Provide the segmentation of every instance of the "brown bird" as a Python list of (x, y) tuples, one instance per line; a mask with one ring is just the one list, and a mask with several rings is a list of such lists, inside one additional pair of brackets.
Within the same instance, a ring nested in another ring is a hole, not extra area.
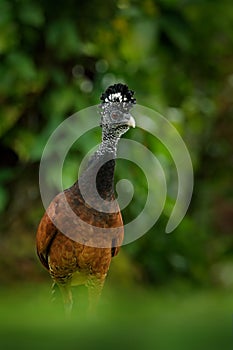
[(73, 303), (72, 298), (71, 286), (84, 284), (88, 288), (89, 300), (89, 308), (93, 309), (97, 303), (102, 290), (112, 257), (116, 256), (123, 242), (124, 230), (120, 209), (114, 195), (114, 172), (118, 141), (123, 134), (128, 131), (130, 127), (135, 127), (135, 121), (129, 111), (136, 101), (133, 97), (134, 92), (125, 85), (121, 84), (111, 85), (102, 95), (100, 108), (102, 133), (102, 142), (89, 161), (88, 165), (74, 185), (60, 193), (53, 199), (41, 220), (38, 229), (36, 239), (37, 253), (41, 262), (50, 274), (53, 280), (59, 287), (63, 297), (66, 314), (71, 312)]

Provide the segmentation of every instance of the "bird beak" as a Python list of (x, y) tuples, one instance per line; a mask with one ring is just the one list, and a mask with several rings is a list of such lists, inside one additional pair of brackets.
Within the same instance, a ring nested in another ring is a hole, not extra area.
[(127, 125), (131, 127), (135, 128), (136, 124), (135, 120), (131, 114), (130, 117), (127, 122)]

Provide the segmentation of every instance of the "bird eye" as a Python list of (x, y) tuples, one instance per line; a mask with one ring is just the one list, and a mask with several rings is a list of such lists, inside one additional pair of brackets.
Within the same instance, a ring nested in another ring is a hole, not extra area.
[(120, 117), (120, 113), (116, 112), (112, 112), (111, 117), (113, 120), (118, 120)]

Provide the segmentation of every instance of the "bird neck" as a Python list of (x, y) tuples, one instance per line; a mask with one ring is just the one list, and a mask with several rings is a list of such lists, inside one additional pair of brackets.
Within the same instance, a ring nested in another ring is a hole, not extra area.
[(97, 173), (96, 180), (96, 187), (99, 194), (103, 199), (108, 200), (114, 200), (114, 179), (115, 161), (117, 153), (117, 149), (119, 138), (112, 133), (108, 132), (107, 134), (103, 133), (102, 138), (102, 142), (96, 152), (96, 158), (99, 169)]
[(87, 168), (82, 175), (82, 179), (83, 180), (79, 179), (79, 184), (82, 180), (82, 186), (84, 186), (87, 196), (91, 198), (96, 189), (101, 198), (105, 200), (110, 201), (114, 200), (114, 180), (115, 160), (117, 152), (117, 148), (119, 137), (117, 137), (112, 133), (103, 133), (102, 137), (102, 141), (97, 150), (93, 155), (90, 160)]
[(120, 137), (115, 135), (114, 132), (108, 131), (107, 133), (104, 129), (103, 132), (102, 137), (102, 141), (100, 145), (95, 154), (97, 158), (107, 157), (105, 156), (107, 155), (111, 156), (110, 157), (115, 159), (116, 157), (117, 152), (117, 148)]

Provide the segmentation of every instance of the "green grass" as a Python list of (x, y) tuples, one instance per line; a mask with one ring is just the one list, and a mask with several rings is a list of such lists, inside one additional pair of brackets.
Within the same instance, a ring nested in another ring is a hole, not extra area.
[(121, 290), (117, 291), (105, 290), (97, 314), (92, 317), (87, 317), (85, 311), (86, 303), (82, 292), (75, 304), (72, 320), (67, 321), (64, 317), (60, 298), (54, 303), (50, 303), (49, 287), (18, 286), (13, 288), (0, 290), (0, 349), (7, 349), (98, 349), (140, 349), (173, 350), (232, 349), (233, 343), (232, 319), (233, 309), (233, 296), (230, 292), (216, 291), (197, 291), (190, 293), (175, 293), (171, 291), (157, 291)]

